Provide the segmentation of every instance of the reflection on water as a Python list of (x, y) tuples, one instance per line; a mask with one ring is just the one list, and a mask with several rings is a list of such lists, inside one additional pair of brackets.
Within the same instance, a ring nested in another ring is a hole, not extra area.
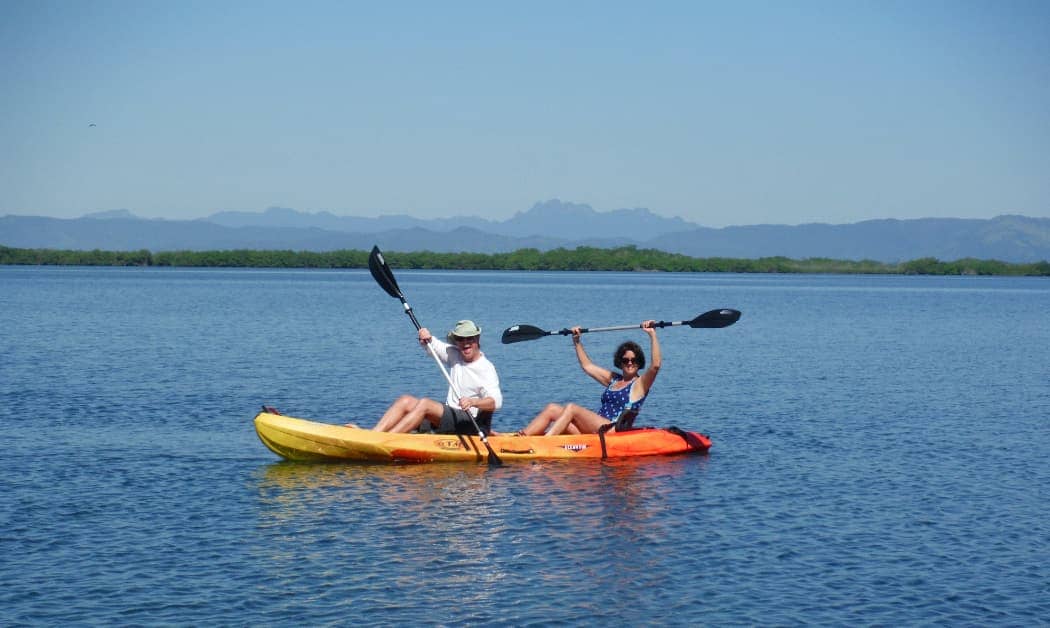
[(683, 460), (693, 467), (707, 465), (708, 457), (687, 456), (680, 458), (648, 458), (574, 462), (555, 461), (508, 465), (492, 468), (482, 464), (432, 464), (406, 465), (273, 463), (262, 469), (258, 488), (261, 500), (274, 518), (292, 517), (307, 507), (332, 507), (348, 500), (396, 506), (414, 512), (427, 513), (432, 505), (469, 509), (478, 502), (504, 502), (526, 497), (547, 503), (556, 510), (570, 497), (575, 505), (581, 499), (593, 500), (620, 517), (635, 508), (641, 503), (639, 494), (669, 491), (668, 479), (679, 477), (683, 471)]
[[(474, 464), (368, 465), (273, 463), (258, 473), (259, 531), (270, 540), (259, 553), (272, 575), (293, 591), (301, 574), (328, 571), (355, 606), (382, 607), (397, 599), (399, 605), (434, 586), (451, 587), (460, 602), (495, 609), (506, 601), (507, 589), (529, 572), (540, 572), (543, 584), (518, 593), (517, 603), (544, 604), (543, 586), (583, 592), (596, 586), (625, 600), (637, 595), (638, 581), (662, 582), (674, 577), (675, 563), (653, 550), (668, 536), (669, 528), (696, 514), (674, 507), (685, 476), (701, 477), (708, 458), (693, 456), (576, 463), (554, 462), (508, 465), (496, 468)], [(435, 609), (420, 609), (422, 619)]]

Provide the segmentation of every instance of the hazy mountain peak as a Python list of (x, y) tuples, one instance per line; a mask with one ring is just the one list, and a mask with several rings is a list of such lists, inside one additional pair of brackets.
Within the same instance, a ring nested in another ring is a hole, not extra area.
[(291, 208), (288, 208), (276, 206), (270, 206), (263, 213), (269, 216), (296, 216), (296, 217), (309, 214), (309, 212), (300, 212)]
[(102, 220), (123, 219), (133, 219), (137, 220), (142, 219), (135, 215), (130, 211), (126, 209), (115, 209), (117, 210), (112, 210), (89, 213), (82, 216), (81, 218)]
[(658, 215), (645, 208), (620, 209), (604, 212), (595, 211), (590, 205), (564, 202), (558, 198), (534, 204), (528, 211), (517, 213), (509, 220), (499, 225), (499, 234), (524, 236), (541, 235), (550, 237), (644, 241), (665, 234), (686, 229), (697, 228), (696, 224), (690, 223), (680, 218), (666, 218)]
[(564, 202), (557, 198), (535, 203), (529, 210), (518, 212), (510, 219), (512, 221), (516, 219), (527, 217), (540, 218), (556, 217), (568, 214), (579, 216), (592, 216), (598, 213), (589, 205)]

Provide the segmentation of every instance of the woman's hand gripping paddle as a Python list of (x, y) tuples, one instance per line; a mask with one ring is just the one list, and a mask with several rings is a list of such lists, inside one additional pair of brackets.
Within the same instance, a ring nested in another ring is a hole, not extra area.
[[(734, 309), (725, 308), (708, 311), (688, 321), (658, 321), (652, 326), (660, 328), (676, 326), (688, 326), (692, 328), (720, 328), (732, 325), (740, 318), (741, 312)], [(571, 330), (566, 328), (556, 331), (547, 331), (531, 325), (521, 324), (507, 328), (503, 333), (500, 341), (504, 344), (509, 344), (532, 340), (551, 335), (571, 335)], [(627, 330), (641, 328), (640, 324), (606, 327), (581, 328), (581, 333)]]
[[(378, 247), (374, 246), (369, 257), (369, 269), (376, 282), (391, 296), (400, 300), (406, 313), (418, 331), (422, 328), (400, 289), (392, 272)], [(473, 416), (468, 412), (471, 422), (479, 437), (488, 451), (488, 461), (490, 465), (497, 466), (503, 464), (493, 449), (486, 436), (477, 423)], [(453, 392), (457, 398), (461, 398), (461, 394), (453, 382), (449, 373), (431, 345), (427, 344), (428, 351), (438, 365)]]

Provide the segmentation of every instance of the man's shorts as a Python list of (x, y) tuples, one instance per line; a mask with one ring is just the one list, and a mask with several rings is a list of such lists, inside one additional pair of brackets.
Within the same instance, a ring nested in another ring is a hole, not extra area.
[[(476, 430), (469, 414), (460, 408), (454, 408), (444, 403), (443, 413), (435, 431), (442, 434), (458, 434), (477, 435)], [(490, 431), (491, 421), (491, 413), (479, 412), (476, 423), (488, 435)]]

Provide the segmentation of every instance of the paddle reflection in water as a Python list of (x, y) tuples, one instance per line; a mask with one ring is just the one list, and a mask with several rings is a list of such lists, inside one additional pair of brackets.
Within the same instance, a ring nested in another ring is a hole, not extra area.
[[(673, 513), (681, 475), (702, 472), (707, 457), (625, 459), (598, 463), (541, 462), (492, 468), (470, 464), (390, 465), (270, 464), (259, 474), (259, 530), (265, 539), (260, 557), (285, 591), (310, 590), (309, 596), (333, 596), (327, 601), (356, 617), (366, 609), (390, 609), (392, 605), (425, 621), (479, 620), (513, 620), (514, 612), (549, 603), (549, 586), (581, 591), (604, 590), (600, 598), (578, 600), (579, 611), (601, 603), (603, 616), (609, 612), (609, 604), (628, 606), (639, 595), (638, 584), (658, 586), (675, 576), (665, 556), (652, 550), (666, 544), (670, 526), (681, 519)], [(471, 607), (471, 614), (464, 616), (464, 607), (434, 610), (450, 602)], [(320, 594), (316, 578), (324, 575)]]

